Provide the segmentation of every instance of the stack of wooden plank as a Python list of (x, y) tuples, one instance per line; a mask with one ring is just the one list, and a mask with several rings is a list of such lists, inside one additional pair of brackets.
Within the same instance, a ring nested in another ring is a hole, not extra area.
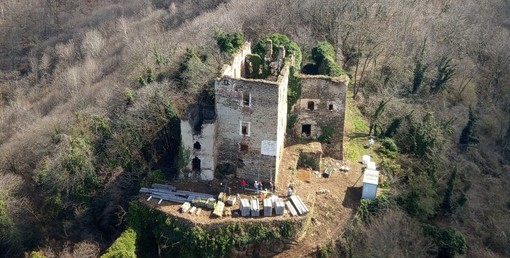
[(240, 199), (240, 208), (241, 216), (246, 217), (250, 216), (251, 207), (250, 203), (248, 199)]
[(250, 204), (251, 216), (254, 217), (258, 217), (260, 215), (260, 211), (259, 202), (258, 198), (253, 198), (255, 199), (251, 199)]
[(293, 205), (295, 206), (296, 210), (299, 214), (300, 215), (306, 215), (309, 211), (305, 204), (304, 204), (299, 196), (295, 195), (294, 195), (290, 197), (290, 199)]
[(272, 203), (271, 199), (267, 198), (263, 200), (264, 208), (264, 216), (272, 216), (273, 203)]

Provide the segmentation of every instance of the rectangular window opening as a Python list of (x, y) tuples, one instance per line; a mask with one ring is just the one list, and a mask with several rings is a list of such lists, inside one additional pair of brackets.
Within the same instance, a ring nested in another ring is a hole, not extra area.
[(334, 105), (333, 104), (329, 104), (328, 110), (329, 108), (330, 112), (332, 110), (334, 110)]
[(251, 95), (249, 93), (243, 92), (243, 106), (248, 107), (252, 106), (251, 105)]
[(240, 134), (246, 136), (250, 136), (250, 122), (245, 122), (241, 121)]
[(307, 104), (308, 110), (313, 111), (315, 107), (315, 103), (313, 101), (309, 101)]
[(309, 124), (303, 124), (302, 127), (302, 135), (308, 137), (312, 136), (311, 135), (311, 125)]

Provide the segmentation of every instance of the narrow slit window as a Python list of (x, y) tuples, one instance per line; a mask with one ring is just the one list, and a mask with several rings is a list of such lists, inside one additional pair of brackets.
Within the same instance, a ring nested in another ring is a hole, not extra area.
[(313, 111), (315, 108), (315, 103), (313, 101), (309, 101), (307, 104), (308, 110)]
[(242, 100), (244, 108), (245, 107), (250, 107), (251, 105), (251, 95), (248, 93), (244, 92), (243, 95), (243, 100)]
[(246, 136), (250, 136), (250, 122), (245, 122), (241, 121), (240, 130), (240, 134)]

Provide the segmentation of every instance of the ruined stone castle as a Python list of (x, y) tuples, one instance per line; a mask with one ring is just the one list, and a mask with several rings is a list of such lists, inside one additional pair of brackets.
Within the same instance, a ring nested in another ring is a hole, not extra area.
[[(203, 180), (212, 180), (217, 169), (226, 169), (235, 171), (237, 177), (249, 180), (271, 181), (276, 182), (279, 171), (286, 138), (300, 139), (313, 141), (319, 138), (327, 131), (331, 134), (322, 144), (323, 154), (338, 159), (343, 159), (343, 139), (346, 87), (349, 79), (332, 78), (327, 76), (315, 76), (299, 75), (301, 82), (301, 97), (289, 111), (287, 97), (290, 68), (293, 64), (292, 55), (286, 55), (284, 47), (279, 47), (277, 53), (272, 53), (272, 43), (268, 42), (267, 51), (261, 66), (252, 61), (251, 44), (247, 42), (234, 55), (231, 63), (223, 67), (220, 77), (215, 80), (215, 105), (211, 107), (194, 107), (189, 109), (181, 121), (182, 146), (189, 152), (190, 159), (187, 168), (187, 176), (199, 177)], [(287, 130), (287, 121), (289, 116), (294, 116), (293, 130)]]

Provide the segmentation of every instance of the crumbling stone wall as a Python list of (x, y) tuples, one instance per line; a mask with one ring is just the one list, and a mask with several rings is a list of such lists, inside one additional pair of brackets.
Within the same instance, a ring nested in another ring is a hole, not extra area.
[(294, 107), (294, 113), (298, 115), (298, 118), (294, 128), (293, 136), (298, 138), (319, 139), (324, 132), (324, 128), (328, 126), (333, 127), (333, 132), (331, 140), (322, 144), (324, 155), (339, 159), (343, 159), (343, 140), (345, 113), (346, 102), (345, 102), (348, 79), (333, 78), (326, 76), (302, 76), (302, 81), (301, 97)]
[(251, 79), (243, 78), (247, 69), (246, 62), (250, 62), (250, 58), (245, 58), (250, 55), (248, 42), (234, 56), (232, 64), (224, 66), (221, 77), (215, 81), (215, 93), (217, 120), (217, 164), (226, 163), (237, 165), (237, 176), (249, 180), (276, 181), (278, 169), (283, 151), (287, 116), (287, 93), (289, 69), (289, 65), (283, 66), (285, 51), (281, 48), (278, 59), (274, 62), (270, 59), (264, 61), (274, 64), (268, 78), (262, 79)]
[[(238, 165), (237, 176), (251, 180), (260, 180), (265, 181), (274, 180), (276, 172), (276, 160), (279, 123), (278, 114), (279, 87), (277, 83), (259, 80), (235, 79), (224, 78), (216, 82), (216, 111), (218, 115), (218, 136), (217, 140), (218, 150), (218, 162), (228, 162)], [(263, 147), (267, 148), (274, 142), (274, 156), (261, 154)], [(243, 101), (243, 96), (249, 95), (250, 102), (247, 106)], [(246, 131), (243, 132), (243, 126), (247, 126)]]
[[(194, 119), (196, 118), (198, 109), (194, 109), (195, 112), (185, 112), (187, 113), (183, 119), (181, 119), (181, 142), (186, 154), (189, 154), (189, 158), (186, 170), (181, 176), (185, 178), (198, 178), (202, 180), (210, 180), (214, 179), (214, 173), (216, 166), (215, 143), (217, 127), (215, 119), (208, 121), (201, 121), (198, 126), (200, 130), (197, 130)], [(193, 158), (200, 168), (198, 171), (194, 171), (193, 166)]]

